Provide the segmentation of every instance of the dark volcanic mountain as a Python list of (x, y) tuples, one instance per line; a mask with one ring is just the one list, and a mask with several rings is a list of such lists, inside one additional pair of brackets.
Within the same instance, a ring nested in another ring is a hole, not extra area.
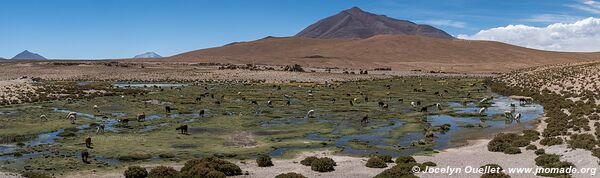
[(366, 12), (357, 7), (350, 8), (352, 9), (345, 10), (333, 16), (328, 17), (317, 22), (311, 25), (294, 36), (298, 37), (319, 38), (325, 39), (340, 38), (368, 38), (377, 35), (391, 34), (402, 35), (416, 35), (441, 38), (453, 38), (452, 36), (445, 32), (432, 26), (416, 24), (410, 21), (393, 19), (383, 15), (379, 15)]
[(46, 58), (38, 54), (30, 52), (27, 50), (24, 51), (18, 54), (11, 59), (15, 60), (46, 60)]

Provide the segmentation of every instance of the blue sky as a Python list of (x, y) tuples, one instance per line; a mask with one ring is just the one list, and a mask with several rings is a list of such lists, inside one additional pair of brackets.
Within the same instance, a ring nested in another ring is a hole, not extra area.
[(589, 0), (403, 0), (221, 0), (208, 1), (197, 0), (1, 0), (0, 5), (0, 57), (9, 58), (26, 49), (40, 54), (48, 58), (73, 59), (123, 58), (149, 51), (153, 51), (165, 56), (202, 48), (214, 47), (237, 41), (248, 41), (270, 36), (292, 36), (315, 21), (355, 6), (377, 14), (384, 14), (394, 18), (430, 24), (446, 31), (453, 35), (473, 35), (481, 30), (513, 24), (522, 24), (530, 26), (544, 26), (558, 22), (569, 23), (589, 17), (597, 17), (600, 13), (600, 6)]

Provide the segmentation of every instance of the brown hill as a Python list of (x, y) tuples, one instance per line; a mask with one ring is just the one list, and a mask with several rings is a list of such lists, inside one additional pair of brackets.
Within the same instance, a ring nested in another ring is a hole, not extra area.
[(380, 35), (365, 39), (330, 39), (298, 38), (294, 37), (276, 38), (272, 37), (250, 42), (242, 42), (215, 48), (204, 49), (181, 54), (168, 58), (167, 61), (186, 62), (207, 62), (245, 64), (275, 64), (279, 65), (298, 64), (305, 66), (320, 67), (332, 67), (362, 69), (370, 69), (384, 67), (389, 67), (395, 70), (439, 70), (449, 72), (501, 72), (529, 66), (577, 61), (595, 60), (600, 59), (600, 53), (576, 53), (543, 51), (520, 47), (498, 42), (434, 38), (411, 35)]
[(378, 35), (390, 34), (405, 35), (417, 35), (444, 38), (453, 38), (452, 36), (443, 31), (428, 25), (420, 25), (409, 21), (393, 19), (383, 15), (378, 15), (364, 11), (357, 7), (355, 7), (343, 11), (333, 16), (328, 17), (317, 22), (311, 25), (297, 34), (296, 37), (319, 38), (325, 39), (338, 38), (366, 38)]

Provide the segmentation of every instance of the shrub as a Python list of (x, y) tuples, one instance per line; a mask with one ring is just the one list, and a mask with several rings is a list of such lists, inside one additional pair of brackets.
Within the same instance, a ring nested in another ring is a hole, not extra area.
[(208, 158), (194, 159), (190, 160), (186, 162), (181, 170), (182, 177), (203, 177), (212, 171), (218, 171), (223, 173), (227, 176), (233, 176), (242, 174), (242, 170), (236, 165), (228, 161), (214, 157), (206, 157)]
[(596, 157), (600, 158), (600, 148), (597, 148), (592, 150), (592, 155)]
[(410, 163), (416, 163), (416, 161), (412, 156), (408, 155), (403, 155), (396, 158), (395, 163), (399, 164)]
[(148, 174), (147, 170), (139, 166), (131, 166), (124, 172), (124, 176), (127, 178), (145, 178), (149, 175)]
[(373, 168), (383, 168), (387, 167), (387, 166), (386, 162), (381, 159), (382, 158), (376, 157), (373, 157), (369, 158), (366, 164), (366, 167)]
[(523, 147), (528, 146), (531, 141), (527, 138), (523, 137), (519, 137), (518, 139), (512, 141), (511, 145), (514, 147)]
[(501, 133), (497, 135), (488, 143), (488, 150), (492, 152), (504, 152), (504, 150), (510, 147), (513, 147), (513, 142), (516, 140), (520, 139), (520, 136), (516, 134), (512, 133)]
[(543, 155), (540, 155), (536, 158), (535, 159), (536, 165), (538, 166), (547, 167), (545, 166), (556, 162), (560, 162), (560, 156), (555, 154), (541, 154)]
[(307, 157), (300, 162), (303, 165), (307, 166), (311, 166), (312, 162), (316, 160), (317, 158), (318, 160), (318, 158), (314, 156), (309, 156), (311, 157)]
[(545, 154), (545, 149), (541, 148), (539, 149), (537, 149), (534, 153), (537, 155)]
[(536, 150), (537, 148), (537, 146), (533, 145), (529, 145), (524, 149), (529, 150)]
[(580, 148), (588, 150), (592, 150), (595, 146), (597, 143), (597, 142), (594, 135), (589, 134), (575, 134), (570, 136), (570, 140), (567, 141), (567, 144), (568, 142), (570, 148)]
[(289, 173), (280, 174), (276, 176), (274, 177), (276, 178), (308, 178), (300, 174), (292, 172)]
[(211, 171), (207, 173), (205, 177), (208, 178), (226, 178), (226, 177), (225, 173), (218, 171)]
[(256, 160), (257, 163), (259, 167), (268, 167), (273, 166), (273, 164), (270, 156), (268, 155), (260, 155)]
[(335, 170), (334, 167), (337, 164), (330, 158), (318, 158), (311, 163), (311, 170), (319, 172), (330, 172)]
[(380, 159), (387, 163), (393, 163), (394, 161), (392, 160), (392, 156), (390, 155), (381, 155), (377, 157), (381, 158)]
[(158, 166), (152, 169), (151, 170), (148, 175), (148, 178), (177, 178), (179, 173), (178, 171), (171, 167), (163, 166)]
[(52, 178), (52, 176), (47, 175), (43, 173), (31, 172), (26, 172), (21, 175), (22, 177), (31, 178)]
[(520, 148), (518, 147), (508, 147), (510, 148), (506, 148), (504, 151), (505, 154), (520, 154), (521, 152)]
[(563, 144), (563, 139), (559, 137), (547, 137), (540, 140), (540, 144), (543, 145), (547, 146), (558, 145)]
[(539, 139), (540, 133), (538, 131), (531, 129), (527, 129), (529, 130), (524, 130), (523, 133), (524, 135), (522, 136), (530, 140), (531, 141), (535, 141)]
[(437, 166), (437, 164), (433, 162), (429, 161), (427, 162), (421, 163), (426, 166), (433, 167)]
[(411, 164), (398, 164), (398, 165), (391, 167), (393, 168), (387, 169), (385, 170), (374, 177), (375, 178), (418, 178), (418, 177), (414, 175)]
[(219, 164), (216, 168), (216, 170), (222, 172), (226, 175), (229, 176), (240, 175), (242, 174), (242, 170), (236, 165), (232, 163), (229, 163), (225, 164)]

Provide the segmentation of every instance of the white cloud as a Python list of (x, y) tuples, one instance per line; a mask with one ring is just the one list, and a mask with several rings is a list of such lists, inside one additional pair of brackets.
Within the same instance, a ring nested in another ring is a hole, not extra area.
[(441, 19), (435, 19), (431, 20), (426, 20), (418, 21), (416, 22), (420, 23), (437, 26), (444, 26), (458, 28), (464, 28), (466, 27), (466, 23), (464, 22), (451, 20)]
[(600, 18), (595, 18), (591, 17), (572, 23), (557, 23), (549, 25), (546, 27), (535, 27), (523, 25), (511, 25), (484, 30), (472, 35), (458, 35), (458, 38), (477, 40), (485, 40), (498, 41), (510, 44), (537, 49), (557, 51), (566, 51), (585, 52), (600, 51)]

